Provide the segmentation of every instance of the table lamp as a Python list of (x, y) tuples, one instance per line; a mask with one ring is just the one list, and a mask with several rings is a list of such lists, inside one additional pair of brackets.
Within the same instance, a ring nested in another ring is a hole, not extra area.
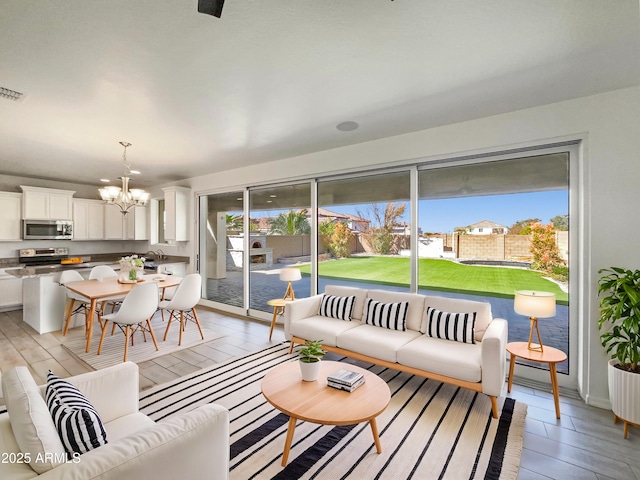
[[(543, 346), (538, 327), (538, 318), (547, 318), (555, 316), (556, 312), (556, 303), (555, 294), (549, 292), (529, 291), (516, 291), (514, 301), (514, 309), (516, 313), (530, 317), (530, 333), (527, 348), (534, 351), (543, 351)], [(532, 340), (534, 328), (536, 332), (539, 344), (532, 344)]]
[(300, 270), (296, 268), (285, 268), (281, 270), (279, 277), (281, 281), (287, 281), (288, 285), (287, 289), (283, 298), (285, 300), (289, 299), (294, 301), (295, 299), (294, 291), (292, 285), (292, 281), (297, 281), (302, 278)]

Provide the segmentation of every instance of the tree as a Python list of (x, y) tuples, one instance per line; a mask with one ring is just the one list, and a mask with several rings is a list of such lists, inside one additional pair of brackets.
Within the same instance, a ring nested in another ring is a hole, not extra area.
[(530, 218), (532, 219), (520, 220), (514, 223), (509, 229), (508, 234), (527, 235), (531, 233), (531, 225), (535, 223), (541, 223), (541, 219), (537, 218)]
[(330, 241), (328, 248), (332, 255), (337, 258), (345, 258), (349, 256), (351, 252), (351, 241), (354, 235), (345, 222), (341, 222), (334, 225), (333, 233), (331, 234)]
[(561, 231), (568, 231), (569, 229), (569, 217), (568, 213), (563, 215), (559, 215), (555, 216), (550, 220), (556, 230)]
[(295, 235), (310, 234), (310, 226), (306, 216), (307, 210), (305, 209), (300, 211), (296, 211), (290, 210), (287, 212), (280, 213), (276, 218), (270, 220), (270, 227), (269, 234), (276, 235)]
[(393, 241), (393, 228), (404, 214), (406, 207), (406, 203), (398, 204), (391, 202), (384, 205), (384, 210), (382, 204), (376, 203), (370, 205), (369, 210), (370, 216), (367, 216), (359, 211), (357, 213), (358, 216), (369, 220), (369, 226), (366, 233), (371, 236), (371, 245), (374, 253), (383, 254), (388, 254), (392, 253)]
[(332, 219), (325, 219), (318, 224), (318, 230), (320, 235), (323, 236), (329, 237), (333, 234), (335, 229), (335, 225)]
[(531, 234), (532, 234), (530, 250), (533, 256), (533, 260), (531, 268), (552, 274), (554, 269), (553, 268), (563, 264), (557, 245), (555, 235), (555, 230), (552, 224), (543, 225), (540, 223), (535, 223), (531, 225)]
[(242, 230), (243, 228), (243, 219), (241, 215), (232, 215), (227, 213), (226, 216), (226, 226), (228, 230)]

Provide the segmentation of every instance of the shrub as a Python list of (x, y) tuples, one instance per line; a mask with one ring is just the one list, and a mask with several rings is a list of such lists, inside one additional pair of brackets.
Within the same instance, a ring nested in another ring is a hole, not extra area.
[(333, 232), (330, 238), (330, 243), (328, 247), (331, 254), (336, 258), (345, 258), (349, 256), (351, 252), (350, 246), (353, 234), (347, 225), (341, 222), (334, 225)]
[(538, 270), (551, 274), (554, 267), (565, 265), (560, 256), (555, 237), (555, 230), (552, 224), (543, 225), (539, 223), (531, 223), (531, 245), (530, 250), (533, 256), (532, 268)]

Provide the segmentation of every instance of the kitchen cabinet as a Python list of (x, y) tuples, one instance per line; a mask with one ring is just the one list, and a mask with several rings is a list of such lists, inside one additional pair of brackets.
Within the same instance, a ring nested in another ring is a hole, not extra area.
[(163, 188), (165, 203), (165, 222), (164, 237), (166, 241), (189, 241), (189, 217), (188, 212), (189, 208), (190, 190), (189, 188), (175, 186)]
[(104, 212), (105, 224), (105, 239), (112, 240), (121, 240), (125, 239), (130, 240), (148, 240), (148, 207), (138, 206), (132, 207), (129, 211), (126, 216), (122, 214), (120, 208), (115, 205), (106, 204)]
[(22, 198), (22, 194), (10, 192), (0, 192), (0, 241), (17, 241), (21, 240), (21, 221), (22, 217), (21, 212)]
[(131, 208), (125, 219), (126, 225), (125, 231), (126, 239), (133, 240), (149, 240), (148, 211), (148, 207), (140, 206), (136, 206)]
[(23, 218), (28, 219), (67, 220), (72, 220), (73, 216), (73, 196), (76, 191), (70, 191), (28, 186), (20, 186), (23, 191), (22, 200), (22, 208)]
[(53, 275), (45, 275), (27, 278), (23, 278), (23, 297), (24, 301), (23, 308), (23, 320), (33, 328), (40, 334), (61, 330), (63, 325), (64, 312), (66, 297), (66, 292), (64, 287), (58, 284), (59, 274)]
[(104, 204), (104, 238), (108, 240), (122, 240), (124, 237), (124, 221), (123, 216), (119, 207), (115, 205)]
[(105, 237), (105, 202), (100, 200), (80, 199), (73, 199), (73, 240), (103, 240)]
[(5, 272), (5, 269), (0, 269), (0, 290), (2, 293), (0, 296), (0, 311), (17, 310), (22, 308), (22, 284), (23, 280)]

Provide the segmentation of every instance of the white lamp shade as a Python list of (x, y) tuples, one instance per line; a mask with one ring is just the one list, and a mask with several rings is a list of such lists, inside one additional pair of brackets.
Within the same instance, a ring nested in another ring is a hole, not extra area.
[(300, 270), (296, 268), (285, 268), (281, 270), (279, 277), (281, 281), (288, 281), (288, 282), (300, 280), (302, 278)]
[(541, 318), (547, 318), (555, 316), (556, 312), (556, 300), (555, 293), (534, 291), (518, 291), (515, 293), (514, 304), (514, 309), (516, 313), (530, 317)]

